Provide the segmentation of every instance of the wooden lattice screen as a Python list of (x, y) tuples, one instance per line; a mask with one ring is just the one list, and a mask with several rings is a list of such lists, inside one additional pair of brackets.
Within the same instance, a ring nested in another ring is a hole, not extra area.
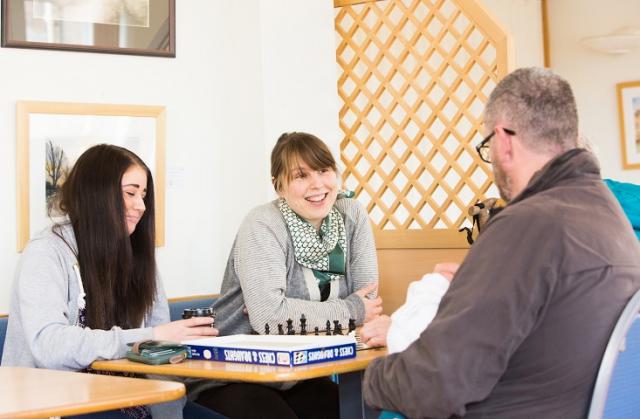
[(378, 247), (421, 247), (427, 242), (436, 242), (443, 247), (464, 246), (464, 237), (456, 231), (466, 219), (466, 209), (479, 199), (498, 195), (492, 183), (490, 167), (479, 159), (473, 147), (482, 139), (480, 133), (482, 112), (488, 96), (499, 78), (505, 75), (510, 67), (507, 35), (475, 0), (335, 0), (335, 26), (337, 37), (338, 89), (342, 104), (339, 117), (344, 137), (341, 143), (341, 156), (345, 166), (344, 179), (346, 188), (355, 190), (359, 200), (366, 205), (374, 226)]

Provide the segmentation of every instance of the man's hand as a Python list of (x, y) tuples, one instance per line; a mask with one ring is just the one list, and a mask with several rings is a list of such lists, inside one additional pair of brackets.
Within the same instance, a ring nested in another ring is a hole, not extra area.
[(386, 346), (387, 342), (387, 334), (391, 324), (391, 318), (386, 315), (381, 315), (364, 324), (359, 333), (362, 342), (369, 346)]
[(450, 281), (452, 280), (460, 265), (456, 263), (439, 263), (435, 265), (435, 266), (433, 271), (442, 275)]

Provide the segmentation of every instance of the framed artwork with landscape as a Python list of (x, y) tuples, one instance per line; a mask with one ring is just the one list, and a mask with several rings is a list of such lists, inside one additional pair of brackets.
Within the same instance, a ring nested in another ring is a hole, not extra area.
[(640, 81), (635, 81), (617, 84), (617, 91), (620, 125), (621, 145), (623, 169), (640, 169)]
[(175, 0), (0, 0), (2, 5), (2, 47), (58, 49), (64, 50), (175, 57)]
[(160, 106), (122, 105), (22, 101), (17, 104), (17, 250), (21, 252), (31, 237), (61, 217), (59, 210), (56, 205), (56, 195), (77, 158), (89, 147), (103, 143), (118, 145), (136, 153), (150, 168), (154, 180), (156, 221), (156, 246), (164, 245), (165, 138), (165, 108)]

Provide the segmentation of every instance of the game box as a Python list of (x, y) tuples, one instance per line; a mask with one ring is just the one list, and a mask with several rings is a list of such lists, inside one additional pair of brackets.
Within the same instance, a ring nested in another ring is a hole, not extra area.
[(194, 359), (268, 365), (295, 366), (352, 358), (356, 356), (356, 338), (348, 335), (338, 336), (289, 335), (231, 335), (227, 336), (184, 341), (181, 343), (189, 346), (189, 358)]

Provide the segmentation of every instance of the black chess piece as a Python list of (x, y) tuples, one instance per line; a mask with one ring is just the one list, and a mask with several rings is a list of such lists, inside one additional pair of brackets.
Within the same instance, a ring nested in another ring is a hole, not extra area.
[(294, 329), (293, 328), (293, 320), (291, 319), (287, 319), (286, 324), (287, 322), (287, 335), (294, 335), (295, 333)]
[(278, 324), (277, 326), (278, 330), (278, 335), (284, 335), (283, 325), (282, 324)]
[(210, 307), (206, 307), (204, 308), (192, 308), (184, 309), (182, 315), (182, 319), (188, 319), (194, 317), (211, 317), (212, 319), (211, 328), (215, 327), (216, 312)]
[(336, 335), (340, 334), (342, 333), (338, 333), (339, 329), (339, 320), (335, 320), (333, 321), (334, 325), (333, 334)]
[(263, 334), (268, 335), (270, 334), (270, 328), (268, 323), (266, 323), (265, 326), (264, 331), (265, 333)]
[(326, 325), (326, 334), (327, 336), (331, 336), (332, 335), (331, 330), (331, 324), (329, 320), (327, 320)]
[(304, 314), (302, 314), (300, 318), (300, 335), (305, 335), (307, 334), (306, 325), (306, 318)]
[(334, 331), (334, 334), (341, 335), (343, 335), (342, 325), (343, 324), (339, 323), (338, 322), (337, 331)]
[(319, 336), (319, 327), (315, 326), (317, 327), (314, 327), (314, 334), (315, 336)]
[(355, 319), (351, 318), (350, 318), (348, 322), (348, 334), (355, 330), (356, 328)]

